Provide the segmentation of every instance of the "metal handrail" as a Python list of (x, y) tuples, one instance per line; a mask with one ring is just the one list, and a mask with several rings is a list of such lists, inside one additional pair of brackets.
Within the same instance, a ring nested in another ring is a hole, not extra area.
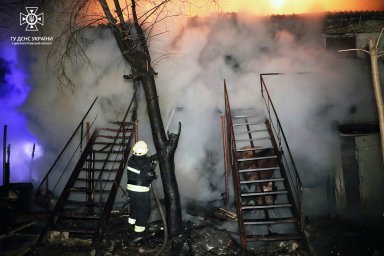
[[(124, 123), (131, 109), (133, 103), (136, 96), (137, 89), (135, 89), (132, 99), (127, 109), (119, 127), (118, 131), (115, 136), (114, 139), (114, 141), (110, 144), (115, 144), (118, 139), (121, 132), (123, 132), (123, 137), (125, 138), (126, 135), (125, 134)], [(111, 146), (110, 149), (106, 157), (100, 172), (99, 175), (98, 179), (101, 185), (101, 183), (102, 173), (105, 167), (113, 149)], [(103, 191), (105, 190), (106, 186), (106, 184), (105, 183), (102, 189), (100, 185), (100, 190)], [(122, 160), (118, 160), (118, 161), (115, 159), (114, 163), (119, 162)], [(125, 163), (127, 159), (123, 159), (124, 164)], [(132, 131), (132, 134), (135, 134), (135, 131)], [(102, 194), (103, 193), (100, 193), (100, 197)], [(122, 147), (120, 144), (120, 148)], [(132, 122), (134, 121), (133, 119)]]
[[(302, 200), (303, 186), (295, 163), (288, 143), (285, 134), (273, 103), (265, 83), (263, 76), (272, 75), (282, 75), (282, 73), (263, 73), (265, 74), (260, 74), (261, 94), (267, 108), (268, 114), (268, 118), (270, 122), (273, 131), (278, 141), (278, 146), (281, 153), (281, 157), (284, 161), (283, 163), (286, 168), (292, 184), (296, 194), (295, 201), (297, 208), (298, 206), (300, 216), (300, 220), (302, 223)], [(286, 149), (284, 154), (283, 147), (287, 148)], [(276, 123), (272, 120), (276, 119)], [(286, 156), (286, 155), (288, 155), (288, 160)], [(293, 169), (293, 174), (291, 170), (291, 169)], [(296, 177), (291, 177), (294, 175)]]
[[(238, 170), (237, 162), (235, 137), (233, 127), (232, 117), (230, 104), (227, 89), (226, 82), (224, 79), (224, 89), (225, 107), (225, 111), (226, 143), (228, 150), (227, 154), (225, 154), (229, 156), (230, 163), (232, 167), (233, 186), (235, 195), (239, 195), (241, 192), (240, 185), (240, 174), (235, 170)], [(247, 244), (244, 226), (239, 223), (243, 223), (243, 218), (241, 209), (241, 201), (238, 196), (234, 196), (235, 201), (236, 211), (238, 220), (238, 224), (241, 247), (246, 248)]]
[[(50, 168), (47, 172), (42, 180), (39, 185), (37, 189), (37, 191), (40, 191), (44, 183), (46, 184), (46, 191), (48, 191), (48, 180), (49, 176), (53, 170), (57, 163), (60, 159), (65, 151), (66, 151), (68, 146), (72, 141), (79, 130), (80, 128), (83, 129), (83, 125), (84, 121), (93, 107), (98, 98), (99, 97), (96, 97), (89, 108), (85, 115), (83, 117), (79, 124), (69, 139)], [(80, 143), (81, 146), (84, 136), (81, 136)], [(38, 195), (37, 193), (36, 196)]]
[[(107, 199), (106, 206), (103, 211), (102, 215), (102, 219), (99, 223), (96, 230), (96, 236), (99, 237), (102, 232), (104, 225), (105, 220), (109, 218), (110, 212), (113, 202), (114, 198), (113, 194), (116, 193), (122, 177), (123, 172), (119, 172), (115, 178), (115, 182), (112, 185), (111, 191)], [(137, 124), (135, 119), (136, 117), (132, 114), (131, 121), (133, 124), (133, 129), (129, 137), (127, 137), (128, 141), (127, 145), (123, 153), (123, 159), (119, 161), (119, 170), (123, 170), (128, 159), (129, 154), (130, 150), (130, 146), (133, 138), (137, 136)], [(127, 117), (136, 98), (137, 88), (136, 88), (133, 95), (132, 99), (127, 109), (123, 119), (120, 124), (118, 132), (114, 139), (114, 143), (116, 142), (121, 132), (123, 132), (123, 137), (125, 140), (125, 132), (124, 123)], [(107, 160), (112, 150), (112, 146), (107, 156), (103, 166), (105, 166)], [(100, 190), (104, 191), (106, 187), (105, 183), (102, 190), (100, 185)], [(100, 192), (100, 201), (103, 194)], [(101, 170), (99, 177), (101, 179), (101, 175), (102, 171)], [(115, 160), (114, 164), (117, 162)], [(101, 182), (101, 180), (98, 181)]]
[[(56, 183), (52, 190), (53, 192), (56, 188), (56, 187), (60, 181), (62, 177), (67, 169), (70, 163), (75, 156), (78, 149), (80, 148), (80, 152), (83, 152), (82, 145), (82, 141), (89, 132), (90, 132), (91, 128), (96, 120), (97, 117), (95, 117), (95, 118), (90, 126), (88, 127), (86, 132), (84, 134), (81, 129), (81, 140), (72, 154), (69, 160), (63, 170), (59, 178), (58, 178)], [(82, 127), (83, 129), (83, 126)]]

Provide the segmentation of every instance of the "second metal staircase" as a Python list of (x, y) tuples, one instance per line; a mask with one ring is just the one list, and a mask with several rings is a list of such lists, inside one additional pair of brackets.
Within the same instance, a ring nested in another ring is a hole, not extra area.
[(272, 117), (256, 116), (244, 110), (231, 110), (226, 85), (224, 85), (225, 96), (225, 146), (226, 164), (231, 171), (233, 180), (234, 198), (238, 222), (240, 245), (247, 249), (250, 243), (264, 241), (297, 241), (303, 248), (307, 250), (307, 243), (302, 225), (301, 200), (302, 185), (293, 163), (286, 161), (290, 154), (289, 148), (283, 147), (282, 130), (276, 132)]

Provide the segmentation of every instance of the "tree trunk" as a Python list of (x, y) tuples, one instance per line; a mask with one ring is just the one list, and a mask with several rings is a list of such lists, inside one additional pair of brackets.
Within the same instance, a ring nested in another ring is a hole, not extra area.
[(384, 106), (382, 92), (380, 82), (380, 80), (378, 62), (378, 50), (376, 45), (376, 41), (374, 39), (370, 38), (368, 42), (369, 42), (369, 51), (371, 63), (371, 68), (373, 84), (377, 107), (378, 111), (379, 119), (380, 130), (381, 140), (382, 161), (384, 161)]
[(148, 111), (153, 139), (159, 159), (159, 164), (163, 186), (165, 201), (168, 228), (170, 236), (174, 236), (180, 234), (182, 230), (182, 226), (181, 207), (178, 186), (175, 173), (174, 155), (177, 147), (181, 127), (179, 123), (179, 130), (178, 134), (170, 134), (167, 140), (158, 103), (158, 99), (155, 82), (153, 75), (146, 73), (141, 80), (145, 91)]
[(133, 73), (128, 78), (141, 81), (145, 92), (148, 113), (153, 139), (158, 156), (161, 175), (163, 186), (168, 227), (169, 236), (177, 236), (182, 230), (182, 221), (180, 200), (177, 181), (175, 174), (174, 155), (177, 147), (182, 125), (179, 122), (179, 130), (177, 134), (169, 134), (168, 139), (165, 132), (160, 110), (154, 77), (155, 73), (151, 65), (151, 60), (147, 45), (147, 41), (136, 14), (136, 0), (131, 0), (131, 7), (133, 20), (133, 24), (129, 24), (124, 21), (121, 8), (117, 1), (115, 1), (115, 8), (117, 13), (120, 18), (121, 23), (117, 24), (111, 12), (106, 0), (99, 0), (108, 21), (110, 29), (112, 30), (117, 43), (125, 59), (132, 67)]

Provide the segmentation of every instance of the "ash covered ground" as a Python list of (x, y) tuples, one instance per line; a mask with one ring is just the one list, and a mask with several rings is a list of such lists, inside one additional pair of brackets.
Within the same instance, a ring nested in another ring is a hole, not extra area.
[(313, 219), (306, 224), (306, 233), (309, 243), (310, 251), (305, 252), (293, 242), (279, 241), (267, 243), (261, 243), (249, 250), (242, 250), (238, 243), (237, 234), (224, 228), (229, 225), (236, 226), (236, 221), (219, 217), (209, 210), (204, 211), (199, 208), (189, 212), (189, 220), (184, 223), (185, 227), (183, 233), (171, 239), (162, 247), (164, 240), (162, 222), (158, 220), (150, 223), (148, 229), (148, 237), (141, 243), (134, 246), (131, 245), (132, 233), (127, 222), (128, 215), (123, 211), (114, 213), (108, 222), (103, 239), (96, 247), (91, 245), (91, 240), (58, 237), (41, 246), (35, 246), (35, 242), (46, 218), (45, 214), (22, 211), (11, 214), (5, 214), (9, 208), (2, 207), (2, 214), (0, 244), (0, 255), (38, 255), (42, 256), (53, 255), (57, 256), (80, 255), (155, 255), (177, 255), (193, 256), (204, 255), (232, 255), (305, 256), (309, 255), (324, 256), (332, 255), (359, 256), (377, 256), (384, 255), (384, 220), (376, 220), (371, 222), (363, 221), (350, 221), (332, 218)]

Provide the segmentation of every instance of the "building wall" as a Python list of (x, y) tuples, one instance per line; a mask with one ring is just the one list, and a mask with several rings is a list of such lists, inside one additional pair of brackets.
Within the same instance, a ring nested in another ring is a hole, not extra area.
[[(380, 151), (380, 137), (378, 133), (368, 133), (356, 135), (352, 130), (350, 134), (342, 134), (339, 139), (339, 145), (336, 149), (335, 159), (334, 176), (335, 183), (333, 188), (335, 199), (335, 203), (334, 207), (337, 215), (348, 218), (373, 217), (380, 217), (383, 213), (384, 201), (383, 203), (384, 193), (383, 185), (384, 170), (382, 165), (381, 156), (376, 153)], [(360, 12), (355, 13), (336, 13), (328, 15), (324, 20), (323, 35), (326, 48), (332, 50), (359, 49), (368, 50), (368, 42), (369, 38), (378, 39), (384, 26), (384, 12)], [(369, 90), (373, 93), (372, 79), (370, 65), (370, 56), (365, 51), (359, 51), (340, 53), (340, 57), (347, 58), (353, 58), (361, 64), (361, 73), (367, 77), (367, 83), (359, 86), (360, 90)], [(380, 77), (382, 88), (384, 79), (384, 56), (379, 61)], [(384, 51), (384, 34), (378, 44), (378, 51)], [(372, 111), (376, 111), (376, 105), (372, 104)], [(347, 120), (351, 123), (357, 123), (357, 120)], [(359, 104), (367, 105), (369, 102), (363, 102)]]

